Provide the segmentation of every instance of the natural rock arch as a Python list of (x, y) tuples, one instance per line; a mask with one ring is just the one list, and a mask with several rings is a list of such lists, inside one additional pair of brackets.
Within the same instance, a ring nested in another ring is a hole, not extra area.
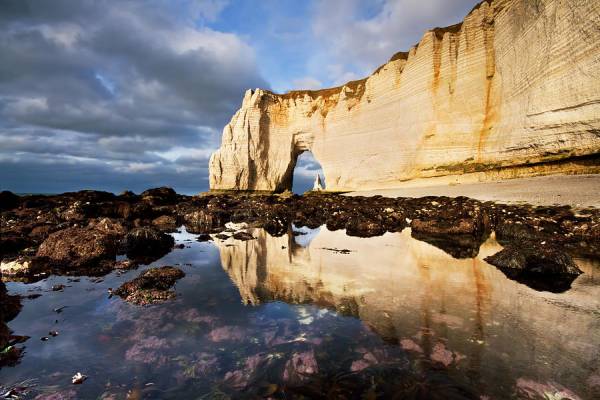
[(320, 162), (309, 149), (300, 152), (295, 159), (292, 176), (293, 176), (290, 189), (293, 193), (302, 194), (308, 191), (315, 190), (316, 181), (318, 174), (318, 183), (319, 187), (316, 190), (325, 190), (326, 186), (322, 166)]
[(294, 172), (297, 166), (299, 157), (303, 154), (307, 152), (311, 153), (313, 157), (321, 166), (323, 179), (325, 172), (321, 163), (318, 159), (314, 152), (314, 135), (308, 132), (298, 132), (292, 136), (290, 161), (282, 178), (280, 185), (276, 186), (275, 192), (292, 191), (294, 182), (293, 181)]
[(555, 173), (600, 172), (600, 74), (596, 66), (600, 47), (600, 3), (596, 0), (569, 2), (557, 0), (539, 0), (540, 7), (532, 7), (530, 0), (486, 0), (473, 9), (461, 24), (428, 31), (410, 51), (398, 53), (367, 78), (334, 88), (315, 91), (293, 91), (282, 95), (259, 89), (247, 91), (240, 109), (225, 128), (220, 149), (211, 156), (210, 167), (210, 189), (283, 191), (290, 188), (291, 174), (300, 150), (309, 149), (322, 164), (329, 190), (364, 190), (397, 187), (408, 181), (465, 182)]

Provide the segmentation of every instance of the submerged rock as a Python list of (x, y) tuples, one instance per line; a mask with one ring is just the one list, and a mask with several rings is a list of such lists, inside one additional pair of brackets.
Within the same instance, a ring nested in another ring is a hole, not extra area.
[(486, 257), (485, 261), (497, 267), (508, 277), (516, 280), (538, 290), (545, 290), (553, 292), (562, 292), (569, 289), (573, 280), (583, 273), (577, 266), (570, 255), (551, 246), (526, 243), (520, 246), (510, 245), (494, 255)]
[(313, 349), (302, 352), (293, 353), (291, 357), (287, 362), (284, 368), (282, 379), (289, 384), (294, 385), (299, 385), (309, 378), (310, 376), (319, 372), (318, 364), (315, 355), (314, 349)]
[(544, 383), (524, 378), (519, 378), (516, 383), (516, 393), (519, 398), (538, 400), (554, 399), (567, 400), (581, 400), (581, 397), (559, 384), (554, 382), (546, 382)]
[(136, 278), (120, 286), (114, 293), (129, 302), (140, 305), (154, 304), (174, 298), (176, 294), (174, 291), (170, 290), (176, 281), (184, 277), (185, 273), (179, 269), (171, 266), (165, 266), (157, 268), (152, 268), (145, 271)]

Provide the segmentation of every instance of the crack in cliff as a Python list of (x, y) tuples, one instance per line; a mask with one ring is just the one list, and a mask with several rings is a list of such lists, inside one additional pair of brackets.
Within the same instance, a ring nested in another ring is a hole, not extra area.
[(485, 104), (483, 125), (479, 135), (479, 139), (477, 151), (477, 161), (482, 162), (482, 154), (487, 139), (493, 127), (494, 110), (492, 108), (492, 99), (493, 79), (495, 75), (495, 59), (494, 36), (494, 29), (495, 29), (493, 16), (487, 13), (482, 22), (483, 24), (483, 30), (484, 48), (486, 59), (486, 83)]

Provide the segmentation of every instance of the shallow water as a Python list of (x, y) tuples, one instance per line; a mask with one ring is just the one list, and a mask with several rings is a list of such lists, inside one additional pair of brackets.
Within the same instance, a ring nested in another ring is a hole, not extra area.
[[(233, 240), (199, 243), (183, 229), (173, 236), (187, 248), (175, 250), (150, 266), (178, 265), (187, 275), (176, 284), (177, 300), (143, 308), (108, 296), (107, 291), (138, 275), (144, 269), (107, 275), (101, 282), (83, 277), (76, 282), (64, 277), (53, 277), (35, 284), (7, 283), (10, 293), (42, 293), (40, 298), (24, 301), (23, 311), (8, 325), (16, 334), (31, 336), (20, 364), (0, 370), (0, 383), (7, 386), (35, 377), (36, 381), (30, 397), (59, 393), (64, 398), (240, 398), (273, 397), (388, 398), (541, 398), (559, 394), (564, 398), (590, 399), (600, 395), (600, 266), (589, 261), (577, 260), (584, 273), (574, 282), (571, 290), (561, 294), (539, 292), (506, 278), (502, 273), (482, 260), (502, 248), (492, 238), (483, 244), (476, 258), (458, 260), (430, 244), (413, 239), (409, 230), (366, 239), (345, 236), (344, 231), (330, 232), (324, 227), (314, 230), (296, 229), (307, 234), (272, 237), (260, 229), (250, 230), (257, 239), (245, 242)], [(81, 385), (72, 385), (70, 379), (78, 371), (90, 377)], [(65, 292), (51, 292), (53, 284), (66, 284)], [(51, 330), (58, 330), (59, 336), (40, 341)], [(52, 310), (65, 306), (61, 313)]]

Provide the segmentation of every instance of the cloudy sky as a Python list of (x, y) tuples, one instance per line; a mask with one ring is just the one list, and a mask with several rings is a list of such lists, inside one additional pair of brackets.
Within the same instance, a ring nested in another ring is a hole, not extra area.
[[(426, 29), (456, 23), (476, 4), (476, 0), (88, 0), (0, 0), (0, 189), (24, 193), (51, 193), (92, 188), (117, 192), (127, 189), (138, 191), (157, 186), (171, 186), (181, 193), (194, 194), (208, 189), (208, 157), (219, 146), (222, 129), (239, 106), (245, 89), (260, 87), (282, 92), (292, 89), (328, 87), (366, 76), (398, 50), (405, 50), (418, 41)], [(296, 181), (305, 187), (318, 166), (309, 157), (297, 167)]]

